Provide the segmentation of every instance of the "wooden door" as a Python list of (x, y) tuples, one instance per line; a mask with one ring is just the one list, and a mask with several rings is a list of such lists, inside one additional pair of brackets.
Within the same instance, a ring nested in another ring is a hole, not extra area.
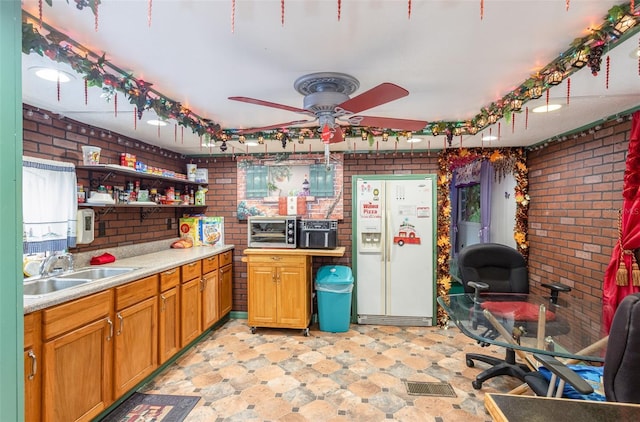
[(278, 313), (278, 321), (282, 324), (296, 328), (305, 328), (308, 324), (309, 305), (307, 299), (308, 295), (306, 283), (305, 270), (303, 266), (295, 265), (283, 265), (278, 271), (277, 283), (278, 287), (277, 293)]
[(43, 348), (43, 386), (42, 417), (45, 422), (89, 421), (108, 407), (111, 403), (112, 340), (113, 328), (111, 319), (107, 317), (93, 322), (44, 343)]
[(120, 397), (154, 371), (157, 366), (157, 349), (158, 345), (157, 330), (157, 297), (154, 296), (117, 312), (115, 320), (114, 367), (114, 397)]
[(180, 296), (181, 308), (180, 312), (181, 332), (181, 347), (185, 347), (192, 341), (200, 335), (201, 331), (200, 325), (201, 311), (200, 290), (201, 278), (196, 278), (189, 281), (182, 283), (180, 287)]
[(165, 291), (160, 294), (159, 311), (159, 331), (158, 329), (159, 350), (158, 357), (160, 366), (176, 353), (180, 348), (180, 314), (179, 287), (177, 286)]
[(232, 307), (232, 286), (233, 276), (232, 265), (230, 264), (224, 266), (220, 268), (219, 281), (218, 302), (219, 300), (219, 317), (221, 318), (226, 315), (231, 311)]
[(26, 422), (35, 422), (40, 421), (41, 403), (42, 369), (41, 332), (41, 316), (40, 312), (35, 312), (24, 316), (24, 416)]
[(201, 287), (202, 330), (203, 331), (210, 327), (219, 320), (218, 293), (219, 274), (217, 269), (216, 269), (203, 275)]
[(277, 270), (277, 264), (272, 264), (254, 263), (250, 262), (248, 270), (248, 324), (252, 326), (266, 326), (277, 323), (277, 311), (278, 307), (277, 300), (277, 284), (276, 280)]

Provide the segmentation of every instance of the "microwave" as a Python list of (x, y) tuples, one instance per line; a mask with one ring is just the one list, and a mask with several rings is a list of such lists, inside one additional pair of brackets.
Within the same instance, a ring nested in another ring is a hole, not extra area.
[(303, 219), (298, 222), (298, 248), (321, 249), (335, 249), (337, 246), (337, 220), (307, 220)]
[(248, 216), (248, 247), (253, 248), (297, 248), (297, 228), (298, 218), (294, 216), (275, 216), (271, 217), (259, 216)]

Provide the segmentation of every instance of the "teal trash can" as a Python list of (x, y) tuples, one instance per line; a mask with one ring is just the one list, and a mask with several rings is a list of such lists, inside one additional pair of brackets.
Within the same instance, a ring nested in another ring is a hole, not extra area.
[(317, 272), (315, 286), (317, 295), (319, 327), (321, 331), (332, 332), (345, 332), (349, 329), (351, 314), (351, 308), (353, 284), (354, 280), (351, 269), (346, 266), (330, 265), (320, 267)]

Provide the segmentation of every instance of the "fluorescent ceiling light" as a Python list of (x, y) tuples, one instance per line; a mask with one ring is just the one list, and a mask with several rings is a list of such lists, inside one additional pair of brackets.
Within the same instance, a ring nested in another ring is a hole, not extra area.
[(409, 139), (407, 139), (408, 144), (409, 143), (417, 143), (422, 141), (422, 138), (419, 138), (413, 137)]
[(532, 109), (532, 112), (537, 113), (542, 113), (554, 111), (560, 109), (562, 106), (559, 104), (549, 104), (548, 106), (546, 105), (536, 107)]
[(48, 81), (64, 83), (68, 82), (72, 79), (76, 79), (73, 75), (67, 72), (51, 68), (41, 67), (36, 66), (30, 68), (37, 76)]
[(258, 144), (258, 142), (254, 141), (246, 141), (245, 145), (248, 146), (257, 146)]
[(493, 141), (498, 139), (497, 136), (491, 135), (487, 135), (482, 137), (482, 141)]
[(157, 120), (153, 119), (147, 121), (147, 124), (155, 126), (165, 126), (168, 124), (167, 122), (162, 120)]

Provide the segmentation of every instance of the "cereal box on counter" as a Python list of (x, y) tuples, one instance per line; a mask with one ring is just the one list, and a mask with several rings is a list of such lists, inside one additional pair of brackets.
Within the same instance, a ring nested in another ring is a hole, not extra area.
[(224, 217), (193, 216), (180, 218), (179, 223), (180, 238), (187, 238), (191, 240), (194, 246), (219, 246), (224, 245)]
[(200, 236), (203, 246), (219, 246), (224, 245), (224, 217), (201, 217), (199, 226), (200, 228)]
[(180, 218), (179, 223), (179, 232), (181, 238), (185, 238), (190, 239), (194, 247), (197, 246), (202, 246), (202, 241), (200, 237), (200, 229), (199, 227), (200, 217), (186, 217), (184, 218)]

